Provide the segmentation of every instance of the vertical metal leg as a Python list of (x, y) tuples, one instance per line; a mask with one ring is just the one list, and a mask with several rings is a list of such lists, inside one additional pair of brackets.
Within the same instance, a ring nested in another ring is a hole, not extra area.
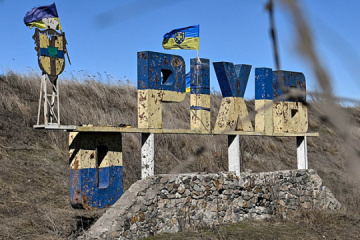
[(149, 176), (153, 176), (154, 174), (154, 153), (155, 155), (154, 146), (154, 134), (152, 133), (142, 133), (142, 137), (141, 158), (141, 178), (143, 179)]
[(56, 82), (52, 83), (52, 91), (50, 105), (49, 117), (50, 123), (53, 123), (53, 120), (55, 116), (56, 118), (54, 110), (56, 94), (57, 89), (56, 88), (56, 84), (57, 80), (54, 81)]
[(240, 174), (240, 144), (239, 135), (228, 135), (228, 159), (229, 171), (235, 172), (238, 177)]
[(45, 78), (45, 74), (43, 74), (41, 78), (40, 94), (38, 108), (37, 124), (38, 126), (40, 123), (41, 107), (43, 91), (43, 86), (46, 79)]
[(45, 74), (45, 78), (43, 86), (44, 102), (44, 124), (47, 125), (48, 123), (48, 104), (47, 87), (48, 78)]
[[(43, 74), (41, 78), (40, 95), (39, 103), (38, 108), (37, 125), (41, 124), (40, 120), (41, 112), (41, 108), (43, 108), (44, 119), (42, 124), (45, 125), (49, 125), (56, 124), (60, 125), (60, 111), (59, 96), (59, 92), (58, 85), (59, 85), (57, 77), (52, 77), (51, 80), (47, 74)], [(50, 91), (48, 95), (48, 91), (49, 89), (48, 84), (50, 84), (51, 88), (51, 93)], [(57, 110), (55, 113), (55, 108), (57, 108)]]
[(58, 78), (56, 82), (57, 98), (57, 117), (58, 125), (60, 125), (60, 105), (59, 94), (60, 96), (59, 91), (59, 87)]
[(307, 148), (307, 137), (305, 136), (298, 136), (300, 137), (296, 137), (297, 147), (297, 168), (300, 169), (308, 169), (308, 165)]

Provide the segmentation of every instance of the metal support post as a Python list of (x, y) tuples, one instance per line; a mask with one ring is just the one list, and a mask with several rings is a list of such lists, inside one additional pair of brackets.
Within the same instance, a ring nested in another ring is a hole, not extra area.
[(297, 148), (297, 168), (300, 169), (308, 169), (308, 165), (307, 148), (307, 137), (305, 136), (298, 136), (297, 138), (296, 136)]
[(229, 169), (227, 170), (234, 172), (239, 176), (240, 174), (240, 157), (241, 159), (240, 152), (240, 144), (239, 135), (228, 135), (228, 161)]
[[(38, 110), (37, 125), (42, 124), (40, 123), (41, 107), (42, 103), (43, 105), (43, 114), (44, 116), (43, 125), (47, 126), (52, 125), (56, 125), (56, 124), (60, 126), (60, 111), (59, 94), (59, 90), (58, 77), (53, 77), (51, 81), (48, 75), (44, 73), (41, 78), (40, 94)], [(51, 93), (48, 93), (48, 84), (51, 84)], [(57, 108), (57, 110), (54, 109)]]
[(45, 78), (43, 86), (44, 105), (43, 107), (44, 109), (43, 108), (44, 114), (44, 125), (47, 125), (48, 123), (48, 102), (47, 85), (48, 79), (47, 75), (44, 74), (42, 75), (45, 75)]
[(60, 124), (60, 103), (59, 94), (60, 96), (59, 89), (59, 82), (57, 79), (56, 84), (56, 88), (57, 104), (57, 122), (59, 126)]
[(55, 82), (52, 82), (52, 92), (50, 97), (51, 97), (50, 105), (49, 118), (49, 122), (52, 123), (53, 123), (54, 118), (56, 118), (55, 111), (54, 113), (55, 102), (55, 98), (56, 100), (58, 99), (57, 96), (57, 78), (53, 80)]
[(43, 91), (44, 87), (43, 87), (45, 83), (46, 79), (46, 75), (44, 73), (41, 78), (40, 93), (38, 108), (37, 124), (38, 125), (40, 124), (40, 120), (41, 106), (43, 95)]
[(152, 133), (142, 133), (142, 137), (141, 158), (141, 179), (143, 179), (149, 176), (153, 176), (154, 174), (154, 156), (155, 152), (154, 147), (154, 134)]

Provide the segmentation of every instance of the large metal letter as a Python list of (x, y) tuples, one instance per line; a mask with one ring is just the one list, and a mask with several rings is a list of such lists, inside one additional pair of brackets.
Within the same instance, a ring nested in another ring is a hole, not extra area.
[(255, 68), (255, 109), (256, 113), (255, 118), (255, 132), (263, 132), (269, 135), (273, 134), (273, 89), (272, 82), (273, 78), (272, 69), (266, 68)]
[[(305, 77), (303, 73), (296, 72), (282, 71), (273, 72), (274, 97), (275, 101), (273, 110), (274, 128), (274, 133), (292, 132), (295, 133), (303, 133), (307, 132), (308, 128), (308, 114), (307, 107), (303, 103), (306, 99), (306, 84)], [(290, 90), (293, 89), (299, 90), (298, 97), (289, 96), (282, 99), (281, 98), (285, 94), (283, 90)], [(276, 98), (280, 98), (280, 100), (276, 102)]]
[[(305, 133), (308, 128), (308, 117), (307, 108), (303, 101), (305, 101), (306, 82), (303, 74), (298, 72), (278, 71), (273, 72), (270, 68), (257, 68), (255, 71), (255, 108), (256, 112), (255, 121), (255, 130), (258, 132), (264, 132), (270, 135), (273, 133), (282, 133), (286, 132), (293, 133)], [(287, 90), (296, 89), (303, 93), (294, 98), (293, 96), (286, 96), (284, 90), (289, 91)]]
[(179, 102), (183, 101), (186, 95), (185, 72), (185, 62), (181, 56), (146, 51), (144, 52), (138, 52), (138, 128), (162, 128), (162, 102)]
[(192, 130), (211, 132), (210, 125), (210, 81), (209, 66), (210, 60), (201, 58), (201, 59), (190, 59), (191, 67), (191, 80), (190, 93), (191, 91), (190, 100), (190, 125)]
[(248, 112), (244, 98), (244, 96), (251, 68), (251, 65), (240, 64), (236, 65), (232, 63), (228, 62), (213, 62), (214, 67), (218, 80), (222, 93), (223, 97), (221, 105), (218, 116), (216, 121), (214, 130), (221, 130), (223, 131), (228, 130), (249, 131), (253, 131), (253, 127), (249, 118)]
[(70, 168), (70, 187), (71, 205), (75, 208), (83, 208), (87, 209), (108, 207), (115, 203), (121, 196), (123, 192), (123, 178), (122, 155), (122, 148), (121, 133), (94, 133), (86, 132), (76, 133), (72, 132), (69, 136), (69, 150), (70, 156), (69, 160)]

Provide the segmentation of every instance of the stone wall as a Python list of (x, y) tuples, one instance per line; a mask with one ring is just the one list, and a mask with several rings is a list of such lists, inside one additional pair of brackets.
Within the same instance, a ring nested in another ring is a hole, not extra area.
[(242, 173), (239, 177), (231, 173), (211, 173), (205, 174), (199, 173), (176, 175), (158, 175), (136, 182), (124, 194), (91, 228), (81, 239), (136, 239), (163, 232), (175, 232), (194, 229), (198, 227), (209, 226), (226, 223), (234, 223), (248, 218), (255, 219), (262, 219), (276, 215), (289, 216), (300, 208), (309, 209), (325, 209), (336, 210), (341, 208), (341, 204), (336, 200), (331, 192), (322, 184), (322, 180), (314, 170), (295, 170), (293, 171), (284, 171), (248, 174)]

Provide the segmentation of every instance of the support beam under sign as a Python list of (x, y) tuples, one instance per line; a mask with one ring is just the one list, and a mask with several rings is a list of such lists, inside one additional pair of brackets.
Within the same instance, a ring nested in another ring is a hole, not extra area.
[(149, 176), (153, 176), (154, 174), (154, 156), (155, 152), (154, 145), (154, 133), (142, 133), (142, 137), (141, 158), (141, 179), (143, 179)]
[(241, 175), (240, 174), (240, 157), (241, 159), (240, 152), (240, 144), (239, 135), (228, 135), (228, 170), (236, 173), (237, 176)]
[(305, 136), (298, 136), (297, 138), (296, 136), (297, 148), (297, 168), (300, 169), (308, 169), (308, 165), (307, 148), (307, 137)]

